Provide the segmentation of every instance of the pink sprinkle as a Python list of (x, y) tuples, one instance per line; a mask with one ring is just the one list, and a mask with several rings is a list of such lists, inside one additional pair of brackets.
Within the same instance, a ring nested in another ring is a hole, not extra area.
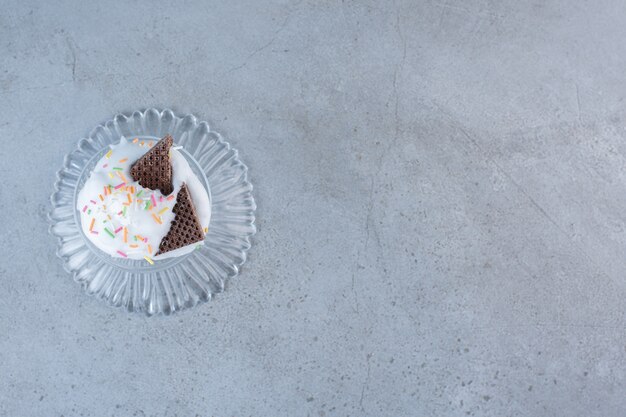
[(121, 183), (114, 187), (116, 189), (122, 188), (122, 187), (126, 185), (126, 183), (122, 182), (124, 183)]
[(93, 200), (90, 200), (91, 203), (96, 204), (97, 204), (97, 202)]
[(114, 233), (116, 233), (116, 234), (124, 228), (121, 226), (115, 230)]
[(123, 211), (120, 211), (116, 214), (118, 215), (122, 215), (123, 213)]
[(163, 196), (160, 196), (159, 201), (160, 202), (164, 201), (163, 200)]
[(93, 234), (97, 234), (95, 235), (100, 234), (96, 231), (93, 231), (92, 229), (91, 233)]
[(125, 253), (119, 250), (117, 250), (117, 253), (126, 258), (127, 256)]
[(174, 199), (174, 195), (169, 195), (171, 196), (167, 197), (167, 200), (170, 201), (173, 199)]
[(156, 204), (156, 200), (153, 193), (151, 196), (152, 202), (154, 207), (156, 207), (157, 203)]
[(108, 165), (109, 164), (104, 164), (102, 168), (106, 168)]
[(85, 212), (87, 209), (88, 208), (87, 205), (85, 205), (82, 211)]

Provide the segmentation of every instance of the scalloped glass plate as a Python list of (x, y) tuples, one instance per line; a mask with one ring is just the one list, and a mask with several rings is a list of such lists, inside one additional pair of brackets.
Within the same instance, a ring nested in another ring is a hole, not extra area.
[[(59, 171), (51, 199), (50, 233), (58, 238), (57, 254), (63, 262), (64, 267), (85, 290), (113, 306), (149, 315), (168, 314), (194, 306), (223, 291), (227, 280), (236, 275), (245, 260), (251, 237), (257, 231), (254, 224), (256, 207), (252, 193), (252, 186), (247, 179), (247, 167), (239, 160), (238, 153), (204, 122), (200, 122), (192, 115), (178, 117), (170, 110), (149, 109), (129, 116), (119, 114), (109, 121), (96, 127), (87, 138), (80, 140), (77, 148), (65, 157), (63, 168)], [(143, 261), (113, 258), (96, 248), (83, 234), (76, 205), (77, 196), (96, 163), (108, 149), (108, 145), (117, 143), (122, 137), (158, 140), (167, 133), (171, 134), (195, 173), (209, 193), (212, 211), (209, 229), (204, 245), (187, 255), (158, 261), (152, 266)]]

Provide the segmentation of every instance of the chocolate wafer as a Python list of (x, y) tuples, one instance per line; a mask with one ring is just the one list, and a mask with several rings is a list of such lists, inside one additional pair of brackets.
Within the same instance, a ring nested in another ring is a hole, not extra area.
[(172, 178), (172, 168), (169, 157), (169, 150), (173, 143), (172, 137), (168, 134), (132, 165), (130, 172), (133, 180), (138, 182), (143, 187), (154, 190), (159, 189), (164, 195), (168, 195), (173, 191)]
[(205, 238), (202, 227), (198, 219), (193, 201), (186, 185), (183, 183), (177, 195), (175, 204), (173, 210), (175, 217), (166, 236), (161, 241), (159, 247), (158, 255), (201, 241)]

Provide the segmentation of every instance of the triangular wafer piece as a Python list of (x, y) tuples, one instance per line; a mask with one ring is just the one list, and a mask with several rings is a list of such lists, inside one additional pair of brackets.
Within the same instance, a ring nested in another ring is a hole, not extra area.
[(175, 217), (166, 236), (161, 241), (159, 247), (158, 255), (162, 254), (187, 245), (201, 241), (205, 238), (202, 227), (198, 219), (195, 208), (186, 184), (183, 183), (176, 197), (176, 203), (173, 208)]
[(172, 137), (168, 134), (132, 165), (130, 172), (133, 180), (138, 181), (141, 186), (153, 190), (159, 189), (164, 195), (168, 195), (173, 191), (172, 178), (172, 168), (169, 157), (169, 150), (173, 143)]

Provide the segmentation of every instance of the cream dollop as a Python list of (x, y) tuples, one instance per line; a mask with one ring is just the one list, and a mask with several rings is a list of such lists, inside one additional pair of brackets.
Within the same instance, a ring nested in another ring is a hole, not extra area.
[(161, 241), (168, 231), (175, 216), (172, 210), (176, 202), (176, 196), (183, 183), (187, 184), (201, 225), (206, 233), (208, 228), (211, 214), (211, 207), (207, 191), (192, 170), (184, 156), (177, 150), (181, 147), (172, 147), (170, 151), (170, 160), (172, 165), (174, 190), (169, 196), (165, 196), (158, 190), (151, 190), (143, 187), (137, 182), (132, 180), (130, 169), (133, 163), (149, 150), (152, 143), (157, 141), (143, 140), (129, 141), (123, 136), (117, 145), (111, 145), (108, 153), (99, 160), (79, 194), (77, 201), (77, 208), (80, 212), (82, 230), (92, 243), (107, 254), (119, 258), (156, 260), (180, 256), (192, 251), (204, 241), (185, 246), (155, 257)]

